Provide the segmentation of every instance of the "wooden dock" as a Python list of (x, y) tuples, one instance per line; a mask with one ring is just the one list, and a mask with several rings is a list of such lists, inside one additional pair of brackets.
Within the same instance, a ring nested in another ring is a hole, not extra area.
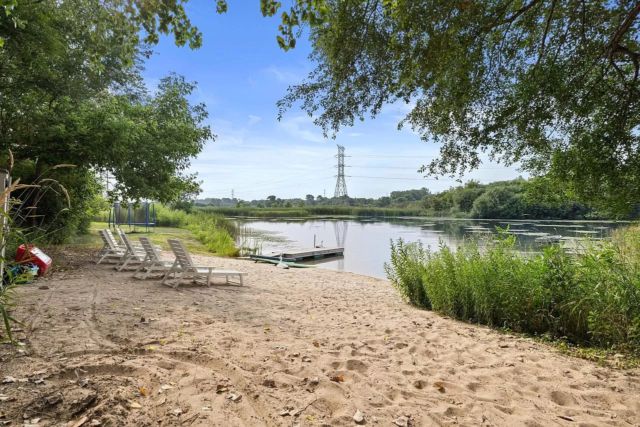
[(283, 251), (281, 254), (283, 258), (295, 259), (295, 261), (300, 261), (306, 259), (321, 259), (326, 256), (343, 255), (344, 253), (344, 247), (327, 247), (325, 248), (315, 248), (303, 249), (292, 251)]

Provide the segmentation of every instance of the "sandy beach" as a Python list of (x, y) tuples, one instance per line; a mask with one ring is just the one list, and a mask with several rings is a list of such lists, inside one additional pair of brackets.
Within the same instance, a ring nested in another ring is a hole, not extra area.
[(448, 425), (483, 426), (640, 426), (640, 372), (614, 369), (556, 353), (552, 347), (454, 320), (404, 304), (389, 282), (359, 275), (320, 269), (282, 269), (246, 261), (194, 255), (196, 263), (249, 272), (244, 287), (185, 283), (177, 291), (159, 284), (159, 279), (133, 280), (130, 272), (117, 272), (110, 266), (90, 263), (89, 253), (67, 249), (53, 258), (67, 257), (69, 265), (36, 282), (19, 288), (20, 306), (14, 314), (24, 325), (13, 329), (25, 347), (19, 354), (8, 345), (0, 345), (0, 422), (11, 421), (9, 425), (66, 426), (357, 426), (425, 426)]

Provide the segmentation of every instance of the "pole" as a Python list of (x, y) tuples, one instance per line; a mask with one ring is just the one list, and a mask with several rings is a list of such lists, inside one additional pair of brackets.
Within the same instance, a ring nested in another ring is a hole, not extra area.
[[(0, 286), (4, 287), (5, 250), (6, 242), (5, 236), (8, 229), (7, 222), (8, 224), (9, 205), (8, 203), (9, 197), (8, 191), (2, 203), (2, 217), (0, 220), (1, 245), (0, 254)], [(4, 193), (11, 185), (11, 177), (9, 171), (0, 168), (0, 189)]]

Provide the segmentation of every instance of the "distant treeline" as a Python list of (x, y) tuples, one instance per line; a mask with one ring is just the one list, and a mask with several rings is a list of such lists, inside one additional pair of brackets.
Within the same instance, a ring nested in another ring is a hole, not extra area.
[(559, 203), (553, 203), (541, 201), (527, 196), (530, 182), (521, 178), (516, 180), (494, 182), (489, 184), (481, 184), (475, 181), (470, 181), (463, 185), (455, 187), (437, 194), (429, 194), (422, 198), (421, 203), (428, 212), (448, 213), (454, 216), (468, 216), (473, 218), (538, 219), (582, 219), (602, 217), (586, 205), (573, 201), (566, 201)]
[[(307, 195), (304, 199), (280, 199), (273, 195), (263, 200), (253, 200), (249, 202), (236, 199), (213, 199), (197, 200), (196, 205), (205, 210), (231, 216), (264, 217), (301, 217), (317, 215), (352, 215), (365, 217), (424, 216), (518, 219), (565, 219), (569, 220), (611, 218), (607, 213), (597, 212), (585, 204), (565, 198), (559, 197), (552, 201), (548, 197), (544, 199), (532, 195), (533, 181), (521, 178), (484, 184), (472, 180), (462, 185), (437, 193), (432, 193), (426, 188), (403, 191), (394, 191), (388, 196), (377, 198), (327, 198), (320, 196)], [(636, 207), (630, 218), (640, 218), (640, 207)]]
[(306, 206), (302, 208), (260, 208), (248, 206), (242, 207), (218, 207), (209, 206), (205, 207), (196, 207), (195, 210), (199, 211), (222, 214), (228, 216), (269, 218), (302, 217), (317, 216), (346, 215), (362, 217), (383, 217), (416, 216), (423, 215), (424, 211), (421, 209), (384, 208), (349, 206)]

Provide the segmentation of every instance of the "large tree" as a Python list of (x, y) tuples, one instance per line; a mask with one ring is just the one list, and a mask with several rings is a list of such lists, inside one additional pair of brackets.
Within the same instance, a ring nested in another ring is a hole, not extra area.
[[(625, 214), (640, 200), (640, 158), (638, 117), (640, 55), (639, 26), (640, 5), (637, 1), (531, 0), (295, 0), (285, 7), (276, 0), (260, 0), (260, 9), (265, 17), (282, 12), (277, 43), (285, 50), (294, 47), (304, 25), (311, 27), (312, 59), (319, 64), (306, 83), (293, 87), (279, 105), (281, 115), (297, 101), (329, 135), (361, 118), (378, 115), (386, 104), (407, 103), (412, 110), (399, 125), (410, 125), (425, 139), (441, 144), (441, 156), (423, 168), (429, 175), (460, 175), (481, 165), (482, 152), (507, 164), (518, 162), (535, 175), (544, 176), (540, 186)], [(88, 55), (86, 64), (108, 76), (109, 65), (130, 66), (149, 52), (142, 43), (157, 44), (159, 34), (173, 33), (177, 44), (197, 48), (202, 42), (200, 32), (190, 23), (181, 0), (73, 0), (69, 2), (0, 0), (9, 16), (3, 18), (2, 42), (10, 40), (4, 30), (29, 28), (33, 21), (17, 12), (45, 5), (74, 12), (81, 10), (87, 16), (70, 24), (79, 36)], [(221, 0), (216, 1), (217, 12), (225, 13), (234, 3)]]
[[(8, 17), (0, 13), (0, 30), (4, 43), (0, 50), (0, 149), (12, 149), (17, 163), (27, 161), (36, 163), (35, 176), (40, 176), (48, 168), (60, 163), (70, 163), (82, 168), (108, 172), (116, 178), (116, 191), (121, 198), (135, 200), (145, 198), (167, 201), (174, 199), (183, 192), (197, 188), (194, 177), (183, 174), (191, 159), (201, 151), (206, 140), (212, 138), (209, 127), (203, 124), (207, 116), (204, 104), (191, 105), (188, 98), (196, 86), (181, 77), (172, 75), (162, 80), (154, 96), (148, 93), (139, 74), (143, 47), (133, 38), (130, 46), (122, 45), (120, 33), (107, 26), (91, 26), (91, 19), (101, 16), (101, 0), (73, 0), (62, 2), (44, 0), (36, 3), (20, 2)], [(15, 26), (9, 17), (19, 17), (26, 25)]]
[[(150, 48), (140, 42), (135, 27), (120, 26), (101, 0), (43, 0), (36, 2), (16, 2), (10, 14), (0, 13), (0, 152), (12, 151), (15, 162), (14, 177), (26, 182), (40, 183), (43, 177), (54, 178), (66, 188), (67, 201), (54, 198), (51, 191), (26, 191), (24, 214), (28, 216), (29, 224), (51, 233), (51, 240), (62, 241), (77, 232), (86, 230), (92, 211), (92, 201), (100, 190), (94, 175), (106, 171), (114, 178), (115, 186), (110, 188), (114, 197), (123, 200), (153, 199), (165, 202), (177, 199), (184, 192), (198, 192), (196, 177), (185, 173), (191, 160), (201, 151), (205, 142), (214, 137), (204, 122), (208, 114), (203, 104), (194, 105), (188, 100), (196, 85), (179, 76), (171, 75), (162, 79), (156, 91), (149, 93), (142, 81), (139, 71)], [(73, 164), (76, 168), (55, 168), (60, 164)]]
[(640, 202), (640, 52), (639, 29), (640, 1), (529, 0), (328, 0), (328, 23), (312, 30), (313, 52), (310, 57), (318, 64), (306, 82), (291, 88), (279, 105), (281, 115), (297, 101), (329, 135), (366, 117), (380, 114), (386, 104), (406, 103), (411, 109), (400, 125), (408, 125), (421, 134), (424, 140), (440, 144), (440, 156), (422, 169), (432, 175), (460, 175), (481, 165), (482, 153), (507, 164), (518, 162), (534, 175), (545, 175), (544, 185), (623, 214)]

